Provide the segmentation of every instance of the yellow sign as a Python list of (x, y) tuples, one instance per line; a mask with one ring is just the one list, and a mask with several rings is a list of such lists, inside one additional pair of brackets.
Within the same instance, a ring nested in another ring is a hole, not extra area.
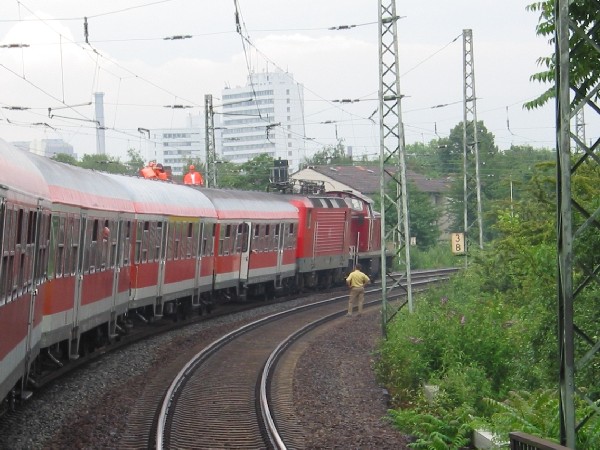
[(464, 233), (451, 233), (451, 241), (452, 253), (455, 254), (464, 254), (465, 252), (465, 248)]

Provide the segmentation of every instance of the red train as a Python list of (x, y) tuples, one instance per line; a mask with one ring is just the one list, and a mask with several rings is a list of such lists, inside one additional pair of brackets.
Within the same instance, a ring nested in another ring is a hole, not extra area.
[(0, 400), (3, 404), (29, 396), (29, 385), (47, 364), (60, 365), (117, 338), (134, 319), (146, 321), (159, 317), (208, 309), (220, 301), (273, 296), (277, 293), (331, 285), (341, 280), (357, 260), (375, 276), (379, 269), (380, 218), (367, 199), (343, 192), (312, 196), (288, 195), (201, 188), (91, 171), (59, 163), (15, 148), (0, 139), (0, 159), (3, 169), (0, 185), (0, 232), (2, 236), (0, 267)]

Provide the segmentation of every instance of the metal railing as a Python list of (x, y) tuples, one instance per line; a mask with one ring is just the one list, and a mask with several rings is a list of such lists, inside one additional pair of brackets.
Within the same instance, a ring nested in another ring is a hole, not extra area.
[(569, 450), (569, 448), (562, 445), (521, 432), (513, 432), (509, 433), (510, 443), (510, 450)]

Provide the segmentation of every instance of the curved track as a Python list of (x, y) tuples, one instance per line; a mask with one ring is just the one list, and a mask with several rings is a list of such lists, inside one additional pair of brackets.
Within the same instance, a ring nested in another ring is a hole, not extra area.
[[(158, 418), (156, 432), (156, 448), (262, 448), (267, 447), (286, 448), (285, 440), (292, 442), (303, 432), (294, 426), (290, 392), (293, 373), (287, 365), (278, 370), (286, 375), (273, 378), (275, 363), (292, 342), (311, 329), (326, 321), (332, 320), (345, 314), (347, 296), (344, 295), (274, 315), (249, 324), (225, 336), (200, 352), (180, 371), (166, 394)], [(445, 278), (446, 273), (432, 271), (419, 274), (423, 281), (413, 283), (422, 285), (440, 281), (440, 277)], [(375, 304), (380, 300), (379, 289), (369, 290), (365, 302)]]

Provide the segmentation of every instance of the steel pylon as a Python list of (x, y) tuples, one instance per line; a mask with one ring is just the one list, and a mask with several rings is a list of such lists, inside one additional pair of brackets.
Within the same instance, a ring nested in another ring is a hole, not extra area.
[[(598, 386), (585, 386), (578, 383), (578, 374), (598, 363), (598, 352), (600, 346), (598, 322), (583, 323), (577, 301), (598, 292), (600, 267), (599, 258), (593, 254), (593, 244), (600, 236), (600, 209), (592, 202), (579, 197), (571, 188), (571, 179), (580, 172), (597, 167), (600, 163), (600, 139), (588, 144), (569, 128), (571, 121), (587, 105), (588, 110), (600, 115), (600, 105), (598, 101), (600, 90), (600, 81), (589, 76), (580, 76), (574, 80), (571, 76), (574, 72), (570, 64), (600, 58), (600, 47), (597, 36), (600, 32), (600, 22), (597, 14), (582, 18), (574, 18), (570, 0), (556, 0), (554, 13), (555, 31), (556, 109), (557, 169), (557, 217), (558, 315), (560, 371), (559, 377), (560, 397), (561, 443), (575, 449), (578, 429), (592, 416), (600, 413), (598, 405)], [(577, 395), (590, 406), (592, 411), (586, 418), (576, 405)], [(570, 143), (574, 142), (575, 149), (571, 150)]]
[[(413, 310), (412, 297), (410, 259), (410, 240), (406, 175), (404, 131), (402, 122), (399, 66), (398, 59), (398, 41), (397, 24), (398, 18), (395, 0), (378, 0), (379, 60), (379, 108), (380, 130), (380, 190), (381, 212), (381, 237), (382, 241), (381, 262), (382, 284), (382, 329), (385, 337), (387, 324), (395, 312), (391, 311), (387, 299), (388, 292), (394, 287), (405, 283), (409, 312)], [(386, 251), (392, 251), (399, 266), (401, 275), (391, 279), (393, 284), (389, 286), (387, 277), (392, 273), (392, 267), (388, 267)]]
[(214, 129), (214, 118), (213, 99), (211, 94), (205, 94), (205, 141), (206, 163), (206, 176), (205, 178), (207, 187), (215, 188), (217, 187), (216, 164), (216, 153)]

